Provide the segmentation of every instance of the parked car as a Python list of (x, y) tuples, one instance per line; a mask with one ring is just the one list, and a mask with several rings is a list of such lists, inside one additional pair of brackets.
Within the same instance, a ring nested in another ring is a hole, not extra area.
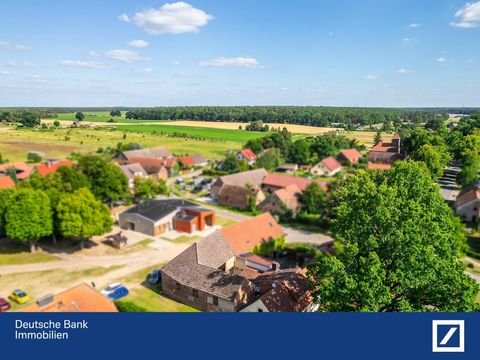
[(162, 278), (162, 274), (160, 269), (153, 269), (151, 273), (147, 275), (147, 282), (152, 285), (154, 285), (160, 283)]
[(30, 297), (23, 291), (19, 289), (16, 289), (10, 294), (9, 299), (19, 304), (24, 304), (30, 301)]
[(184, 184), (184, 180), (182, 178), (178, 178), (177, 180), (176, 178), (176, 183), (180, 185), (180, 184)]
[(117, 300), (124, 297), (128, 295), (129, 293), (128, 289), (122, 284), (120, 283), (115, 283), (108, 286), (108, 287), (101, 291), (102, 294), (113, 300)]
[(203, 189), (203, 187), (199, 185), (197, 185), (197, 187), (196, 185), (192, 191), (191, 190), (192, 194), (196, 194), (202, 191)]
[(11, 305), (10, 304), (6, 299), (2, 298), (0, 298), (0, 312), (6, 312), (11, 309)]

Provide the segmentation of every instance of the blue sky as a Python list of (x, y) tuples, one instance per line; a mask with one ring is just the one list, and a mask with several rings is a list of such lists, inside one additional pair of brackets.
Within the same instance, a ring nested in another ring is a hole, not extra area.
[(194, 0), (183, 2), (116, 0), (49, 1), (33, 0), (1, 0), (0, 8), (0, 106), (150, 106), (173, 105), (315, 105), (338, 106), (480, 106), (480, 1), (448, 0), (349, 0)]

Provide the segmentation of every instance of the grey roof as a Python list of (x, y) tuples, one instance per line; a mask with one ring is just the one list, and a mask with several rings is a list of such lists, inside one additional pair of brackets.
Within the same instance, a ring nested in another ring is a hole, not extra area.
[(160, 158), (168, 157), (172, 156), (172, 153), (168, 149), (161, 147), (157, 147), (153, 148), (149, 148), (145, 149), (133, 150), (123, 152), (123, 154), (127, 159), (132, 158), (138, 157), (141, 158), (155, 158), (153, 159)]
[(140, 163), (131, 163), (133, 164), (128, 164), (120, 166), (120, 168), (124, 174), (125, 174), (128, 179), (133, 179), (138, 176), (136, 174), (140, 173), (141, 175), (139, 176), (143, 176), (145, 177), (149, 175), (147, 173)]
[(231, 275), (221, 270), (215, 269), (205, 265), (199, 264), (197, 260), (198, 250), (198, 244), (193, 244), (179, 255), (162, 268), (162, 272), (176, 281), (181, 284), (207, 293), (224, 299), (231, 300), (235, 299), (240, 289), (244, 285), (248, 285), (249, 281), (243, 277), (236, 275)]
[(202, 265), (208, 266), (216, 269), (223, 265), (226, 261), (234, 256), (234, 254), (231, 250), (220, 231), (217, 231), (203, 239), (197, 243), (197, 262)]
[(180, 199), (167, 199), (163, 200), (150, 200), (142, 202), (142, 203), (127, 210), (123, 213), (132, 214), (138, 214), (153, 221), (157, 221), (182, 207), (195, 207), (196, 204)]

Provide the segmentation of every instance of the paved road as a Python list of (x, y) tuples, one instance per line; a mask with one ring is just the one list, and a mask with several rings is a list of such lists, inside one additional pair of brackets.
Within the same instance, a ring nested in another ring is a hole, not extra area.
[(443, 176), (436, 181), (440, 186), (440, 192), (443, 198), (448, 202), (454, 202), (459, 192), (458, 186), (456, 182), (457, 177), (461, 170), (461, 168), (453, 164), (452, 163), (445, 171)]

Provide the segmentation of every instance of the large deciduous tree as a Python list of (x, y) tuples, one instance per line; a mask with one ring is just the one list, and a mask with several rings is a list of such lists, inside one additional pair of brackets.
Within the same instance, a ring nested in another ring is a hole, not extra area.
[(24, 243), (29, 244), (31, 253), (35, 250), (35, 244), (42, 238), (51, 235), (53, 230), (53, 225), (52, 214), (49, 197), (43, 191), (25, 188), (15, 191), (9, 200), (7, 205), (5, 217), (6, 225), (5, 224), (6, 235), (12, 240)]
[(316, 289), (315, 294), (319, 296), (321, 309), (325, 311), (472, 311), (478, 308), (475, 299), (480, 289), (475, 281), (464, 273), (464, 269), (459, 257), (465, 245), (463, 229), (459, 221), (439, 194), (438, 186), (434, 184), (424, 164), (410, 161), (400, 163), (385, 173), (361, 173), (348, 179), (335, 194), (332, 227), (338, 243), (336, 256), (323, 256), (310, 269), (310, 274)]
[(81, 188), (73, 193), (63, 196), (60, 200), (57, 206), (57, 216), (59, 224), (59, 229), (62, 236), (78, 239), (82, 249), (85, 240), (95, 235), (101, 235), (111, 230), (112, 226), (112, 219), (108, 207), (95, 198), (91, 192), (85, 188)]
[(446, 146), (437, 146), (426, 144), (421, 146), (419, 150), (414, 152), (412, 155), (412, 159), (418, 161), (423, 161), (426, 165), (434, 179), (442, 176), (447, 165), (451, 159), (451, 156)]
[(91, 155), (81, 157), (78, 161), (78, 167), (82, 173), (86, 176), (90, 184), (90, 189), (95, 196), (102, 201), (113, 202), (126, 198), (129, 192), (128, 187), (128, 180), (122, 172), (119, 167), (98, 156)]

